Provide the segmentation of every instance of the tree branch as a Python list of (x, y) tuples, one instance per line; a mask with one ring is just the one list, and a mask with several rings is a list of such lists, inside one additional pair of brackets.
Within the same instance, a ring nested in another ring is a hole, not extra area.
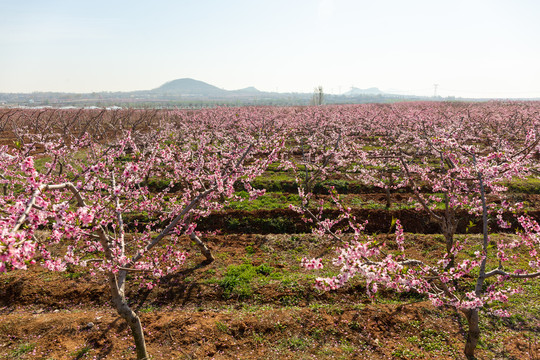
[(517, 274), (509, 273), (501, 269), (494, 269), (484, 274), (484, 278), (487, 278), (499, 275), (504, 276), (511, 277), (509, 278), (524, 279), (540, 277), (540, 272), (533, 273), (529, 273)]
[(401, 163), (405, 170), (408, 180), (411, 184), (413, 189), (413, 193), (415, 197), (420, 203), (425, 210), (437, 221), (439, 222), (443, 222), (444, 218), (434, 213), (430, 207), (429, 207), (425, 201), (419, 194), (416, 185), (412, 179), (411, 175), (407, 166), (403, 158), (400, 155), (399, 159)]

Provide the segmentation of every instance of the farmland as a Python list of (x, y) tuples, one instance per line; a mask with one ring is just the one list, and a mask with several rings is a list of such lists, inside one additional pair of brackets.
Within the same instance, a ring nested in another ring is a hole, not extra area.
[(0, 126), (2, 206), (0, 256), (0, 356), (17, 359), (143, 358), (146, 351), (154, 359), (237, 358), (448, 359), (463, 358), (467, 346), (480, 359), (537, 359), (539, 355), (540, 305), (539, 294), (540, 202), (540, 103), (423, 103), (385, 105), (224, 108), (196, 110), (118, 110), (0, 109)]

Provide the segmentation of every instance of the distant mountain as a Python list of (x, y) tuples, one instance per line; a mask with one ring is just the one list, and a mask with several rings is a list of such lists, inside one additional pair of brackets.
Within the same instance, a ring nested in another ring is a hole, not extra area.
[(238, 94), (250, 95), (254, 95), (261, 94), (261, 91), (260, 91), (254, 87), (247, 87), (247, 88), (231, 91)]
[(350, 90), (343, 94), (343, 95), (348, 96), (371, 95), (386, 95), (386, 93), (380, 90), (376, 87), (372, 87), (367, 89), (362, 89), (354, 87), (353, 86)]
[(193, 97), (197, 96), (208, 97), (219, 97), (242, 96), (256, 96), (263, 93), (253, 87), (249, 87), (237, 90), (225, 90), (199, 80), (195, 80), (190, 78), (183, 78), (181, 79), (177, 79), (166, 83), (155, 89), (151, 90), (151, 92), (156, 94), (177, 95), (185, 95)]
[(209, 84), (202, 81), (195, 80), (190, 78), (181, 78), (183, 79), (178, 79), (168, 82), (157, 88), (152, 90), (151, 92), (165, 94), (163, 93), (173, 94), (194, 95), (211, 96), (220, 95), (224, 95), (228, 93), (228, 91)]
[[(157, 107), (228, 105), (236, 106), (249, 105), (309, 105), (313, 99), (313, 93), (285, 93), (260, 91), (252, 86), (236, 90), (225, 90), (201, 81), (188, 78), (172, 80), (152, 90), (142, 90), (127, 92), (60, 93), (50, 92), (16, 93), (0, 93), (0, 107), (11, 106), (26, 106), (31, 107), (50, 106), (59, 107), (64, 106), (83, 107), (96, 106), (114, 109), (114, 106), (143, 106), (153, 105)], [(401, 101), (406, 100), (423, 100), (427, 101), (440, 100), (440, 98), (396, 94), (382, 91), (375, 87), (364, 89), (354, 88), (341, 95), (326, 94), (325, 99), (325, 104), (340, 104)]]

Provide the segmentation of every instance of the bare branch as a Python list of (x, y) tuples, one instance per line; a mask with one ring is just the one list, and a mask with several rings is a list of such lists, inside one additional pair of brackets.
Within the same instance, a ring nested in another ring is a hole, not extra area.
[(418, 192), (416, 185), (413, 180), (409, 171), (408, 167), (405, 162), (403, 158), (400, 155), (399, 159), (403, 166), (407, 176), (408, 180), (411, 184), (413, 189), (413, 193), (415, 197), (420, 203), (425, 210), (436, 220), (441, 223), (444, 219), (440, 216), (436, 214), (435, 214)]
[[(217, 183), (216, 183), (207, 190), (201, 193), (190, 202), (169, 224), (161, 233), (154, 237), (150, 243), (141, 251), (137, 252), (132, 258), (129, 264), (132, 265), (142, 258), (144, 253), (150, 250), (160, 242), (165, 236), (169, 235), (182, 219), (192, 210), (197, 207), (204, 198), (218, 187)], [(236, 168), (238, 168), (252, 148), (251, 143), (242, 156), (237, 162), (234, 168), (232, 168), (227, 172), (224, 168), (223, 174), (228, 177), (233, 173)]]
[(143, 269), (128, 268), (122, 267), (117, 268), (122, 271), (129, 272), (149, 272), (153, 270)]
[(540, 272), (532, 273), (518, 273), (520, 274), (509, 273), (501, 269), (495, 269), (485, 273), (484, 278), (487, 278), (499, 275), (502, 276), (511, 277), (509, 278), (523, 279), (540, 277)]

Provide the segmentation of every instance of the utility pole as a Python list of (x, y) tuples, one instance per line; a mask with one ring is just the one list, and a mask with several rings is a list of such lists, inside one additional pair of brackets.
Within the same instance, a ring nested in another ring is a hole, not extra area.
[(437, 97), (437, 89), (439, 85), (440, 84), (436, 84), (432, 85), (434, 86), (434, 92), (433, 97)]

